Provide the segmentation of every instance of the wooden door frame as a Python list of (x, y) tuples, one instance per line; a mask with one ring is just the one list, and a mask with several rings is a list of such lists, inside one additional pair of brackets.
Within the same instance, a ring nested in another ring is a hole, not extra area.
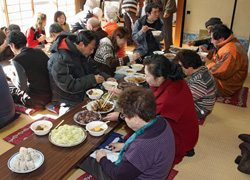
[(177, 0), (177, 6), (176, 23), (175, 32), (174, 41), (173, 43), (175, 47), (180, 47), (182, 46), (183, 34), (184, 25), (185, 15), (186, 0)]

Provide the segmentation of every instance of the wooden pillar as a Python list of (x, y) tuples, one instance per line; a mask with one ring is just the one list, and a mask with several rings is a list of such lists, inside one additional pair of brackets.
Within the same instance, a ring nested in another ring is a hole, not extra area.
[(186, 0), (178, 0), (177, 5), (176, 23), (175, 32), (174, 42), (173, 42), (175, 47), (181, 47), (182, 43), (183, 31), (184, 27), (185, 13)]
[(76, 14), (84, 9), (83, 8), (83, 7), (86, 1), (87, 0), (75, 0), (75, 9), (76, 13), (75, 11)]

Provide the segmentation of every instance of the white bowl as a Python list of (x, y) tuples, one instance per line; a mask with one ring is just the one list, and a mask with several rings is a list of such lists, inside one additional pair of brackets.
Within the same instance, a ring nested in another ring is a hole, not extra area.
[(202, 57), (207, 57), (208, 53), (206, 52), (198, 52), (196, 53)]
[(153, 54), (157, 54), (161, 55), (165, 53), (162, 51), (153, 51)]
[(129, 68), (129, 69), (124, 70), (125, 72), (126, 77), (127, 76), (131, 76), (135, 74), (137, 71), (134, 69)]
[[(109, 126), (105, 123), (101, 121), (95, 121), (88, 123), (86, 126), (86, 130), (93, 136), (100, 136), (104, 134), (108, 127)], [(97, 132), (95, 131), (90, 130), (98, 126), (99, 124), (101, 129), (102, 128), (104, 130), (100, 131)]]
[(89, 89), (86, 93), (89, 97), (91, 99), (98, 99), (102, 96), (103, 92), (101, 89)]
[(159, 31), (151, 31), (154, 37), (155, 36), (158, 36), (163, 32)]
[[(53, 125), (53, 123), (47, 120), (41, 120), (37, 121), (31, 124), (30, 129), (37, 135), (41, 135), (39, 136), (45, 135), (49, 133)], [(49, 128), (45, 130), (37, 130), (35, 129), (39, 126), (37, 125), (45, 125)]]
[(106, 90), (113, 89), (111, 88), (116, 88), (118, 85), (118, 83), (113, 81), (106, 81), (102, 83), (102, 84)]
[(46, 37), (46, 41), (49, 43), (51, 43), (55, 40), (51, 37)]
[(173, 60), (175, 58), (176, 54), (170, 53), (166, 53), (163, 55), (169, 59), (169, 60)]
[(144, 66), (143, 64), (132, 64), (131, 67), (137, 71), (141, 71)]

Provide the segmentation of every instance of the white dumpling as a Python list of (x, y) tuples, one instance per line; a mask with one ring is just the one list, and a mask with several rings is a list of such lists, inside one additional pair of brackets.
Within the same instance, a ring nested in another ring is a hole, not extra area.
[(36, 152), (34, 152), (30, 154), (31, 156), (31, 160), (36, 161), (40, 159), (40, 155)]
[(32, 159), (31, 158), (31, 154), (28, 154), (24, 156), (24, 160), (27, 161), (31, 161)]
[(31, 148), (27, 148), (28, 153), (35, 153), (37, 151), (35, 149)]
[(21, 164), (20, 165), (19, 168), (20, 166), (20, 171), (24, 171), (23, 172), (28, 170), (28, 166), (27, 168), (26, 163), (27, 162), (23, 161), (19, 163)]
[(16, 161), (18, 160), (14, 161), (13, 160), (12, 167), (13, 169), (17, 171), (20, 171), (20, 161)]
[(28, 169), (30, 170), (35, 169), (35, 165), (33, 161), (27, 161), (26, 164)]
[(19, 151), (21, 155), (25, 156), (28, 152), (27, 148), (23, 147), (21, 147)]
[(18, 154), (17, 156), (16, 154), (16, 160), (19, 161), (24, 161), (24, 156), (22, 154)]

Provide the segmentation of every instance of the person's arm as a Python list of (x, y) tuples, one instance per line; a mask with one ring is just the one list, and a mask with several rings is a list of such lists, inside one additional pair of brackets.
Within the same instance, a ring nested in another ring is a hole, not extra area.
[(142, 29), (139, 29), (139, 21), (137, 20), (134, 25), (132, 35), (132, 39), (136, 42), (138, 42), (142, 40), (146, 35), (147, 34), (143, 32)]
[(25, 71), (21, 65), (17, 62), (16, 61), (12, 61), (13, 65), (15, 68), (15, 76), (12, 76), (11, 78), (12, 82), (15, 86), (17, 88), (22, 91), (25, 91), (28, 87), (28, 79), (26, 75)]
[(97, 59), (97, 55), (101, 56), (105, 61), (107, 66), (109, 66), (111, 68), (115, 68), (122, 65), (126, 64), (130, 61), (129, 60), (128, 56), (127, 56), (123, 58), (119, 58), (114, 56), (113, 48), (110, 46), (105, 44), (105, 45), (100, 46), (97, 50), (96, 55), (95, 57), (94, 57), (96, 61), (98, 61)]
[(198, 46), (206, 44), (209, 44), (211, 42), (211, 38), (206, 39), (198, 40), (194, 41), (194, 44), (195, 42), (194, 46)]
[(35, 47), (39, 44), (39, 40), (38, 39), (34, 40), (34, 33), (32, 29), (31, 28), (27, 30), (25, 34), (27, 41), (27, 46), (30, 47)]
[(174, 0), (167, 0), (164, 10), (165, 10), (164, 13), (168, 14), (176, 12), (177, 8), (176, 10), (176, 1)]
[(132, 164), (128, 161), (122, 160), (119, 165), (116, 165), (109, 160), (108, 160), (106, 156), (105, 156), (101, 158), (100, 162), (99, 162), (105, 172), (111, 179), (116, 180), (133, 180), (137, 178), (142, 172), (138, 169)]
[[(64, 63), (66, 62), (60, 61), (55, 61), (53, 65), (51, 67), (51, 74), (55, 82), (60, 89), (68, 93), (74, 94), (79, 93), (88, 89), (95, 87), (97, 84), (94, 74), (89, 74), (78, 78), (74, 78), (74, 75), (71, 73), (75, 70), (70, 68), (73, 67), (69, 64)], [(50, 58), (54, 58), (56, 57), (52, 57)]]

